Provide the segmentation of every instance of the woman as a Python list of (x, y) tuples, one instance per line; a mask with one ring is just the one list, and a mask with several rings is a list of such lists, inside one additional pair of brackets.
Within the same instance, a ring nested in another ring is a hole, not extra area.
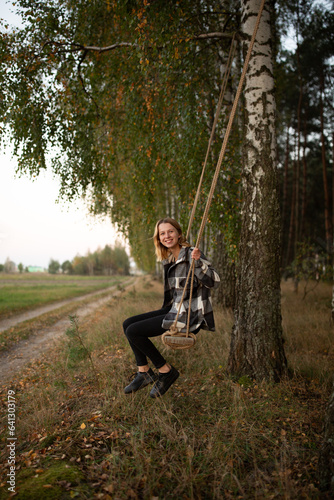
[[(151, 383), (155, 382), (150, 394), (151, 398), (161, 397), (179, 377), (179, 372), (172, 366), (167, 363), (165, 359), (151, 341), (150, 337), (160, 336), (174, 324), (183, 292), (192, 258), (195, 262), (194, 281), (193, 289), (189, 331), (195, 333), (202, 329), (214, 331), (215, 327), (210, 294), (210, 289), (218, 284), (220, 280), (218, 275), (198, 248), (191, 248), (183, 236), (181, 228), (177, 221), (171, 218), (164, 218), (157, 222), (153, 238), (157, 260), (162, 262), (164, 266), (164, 302), (161, 309), (131, 317), (124, 321), (123, 326), (124, 332), (134, 353), (138, 368), (138, 372), (135, 378), (124, 390), (126, 394), (134, 392), (146, 386)], [(181, 331), (186, 333), (188, 315), (190, 283), (189, 281), (176, 326)], [(148, 365), (147, 358), (151, 360), (158, 372), (157, 376)]]

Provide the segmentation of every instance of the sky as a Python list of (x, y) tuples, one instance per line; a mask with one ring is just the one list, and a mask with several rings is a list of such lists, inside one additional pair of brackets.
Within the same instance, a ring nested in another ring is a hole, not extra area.
[(25, 266), (41, 266), (47, 268), (51, 258), (57, 260), (61, 263), (67, 260), (72, 260), (77, 254), (84, 255), (89, 251), (94, 252), (99, 247), (103, 248), (107, 244), (114, 246), (116, 240), (122, 240), (108, 220), (99, 221), (89, 216), (88, 212), (83, 202), (78, 201), (74, 203), (57, 202), (59, 190), (59, 184), (50, 173), (42, 173), (34, 182), (27, 177), (15, 177), (15, 171), (16, 161), (11, 159), (11, 155), (0, 153), (1, 176), (0, 185), (0, 263), (4, 263), (8, 257), (17, 265), (21, 263)]
[[(17, 265), (21, 263), (25, 266), (39, 266), (47, 268), (51, 258), (57, 260), (61, 263), (67, 260), (72, 260), (77, 254), (84, 255), (89, 251), (93, 252), (99, 248), (103, 248), (107, 244), (113, 246), (117, 239), (124, 242), (109, 220), (101, 221), (90, 217), (83, 202), (79, 201), (73, 203), (57, 202), (59, 190), (59, 181), (53, 177), (51, 172), (41, 173), (34, 182), (28, 177), (17, 177), (15, 173), (17, 162), (13, 159), (9, 148), (0, 151), (0, 264), (4, 264), (7, 257)], [(19, 18), (10, 12), (10, 5), (4, 0), (0, 0), (0, 16), (12, 25), (19, 25)]]

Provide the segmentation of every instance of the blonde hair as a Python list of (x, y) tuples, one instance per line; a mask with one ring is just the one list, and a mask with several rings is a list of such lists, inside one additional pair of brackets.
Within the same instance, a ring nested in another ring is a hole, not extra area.
[(160, 241), (159, 232), (159, 226), (164, 223), (168, 223), (172, 225), (178, 232), (179, 236), (179, 243), (181, 247), (190, 247), (190, 244), (186, 240), (182, 233), (181, 225), (175, 220), (169, 217), (165, 217), (167, 218), (160, 219), (156, 224), (153, 239), (155, 247), (155, 251), (158, 261), (161, 261), (170, 257), (171, 251), (164, 246)]

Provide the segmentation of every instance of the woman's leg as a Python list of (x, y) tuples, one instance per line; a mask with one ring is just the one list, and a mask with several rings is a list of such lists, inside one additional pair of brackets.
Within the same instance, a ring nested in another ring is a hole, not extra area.
[(137, 366), (146, 368), (147, 364), (147, 358), (149, 358), (157, 369), (163, 367), (167, 362), (158, 350), (150, 340), (150, 337), (155, 337), (163, 334), (166, 330), (162, 328), (162, 322), (169, 309), (168, 308), (157, 310), (131, 317), (124, 321), (123, 328), (126, 336), (135, 355)]
[[(162, 396), (179, 377), (179, 372), (172, 366), (167, 364), (166, 361), (151, 341), (149, 337), (156, 337), (167, 331), (161, 327), (164, 318), (170, 308), (160, 310), (132, 317), (124, 322), (123, 327), (131, 347), (135, 355), (139, 371), (136, 377), (124, 390), (126, 394), (134, 392), (142, 388), (155, 381), (155, 383), (150, 393), (151, 398), (156, 398)], [(158, 378), (150, 368), (148, 371), (147, 358), (149, 357), (159, 372)]]

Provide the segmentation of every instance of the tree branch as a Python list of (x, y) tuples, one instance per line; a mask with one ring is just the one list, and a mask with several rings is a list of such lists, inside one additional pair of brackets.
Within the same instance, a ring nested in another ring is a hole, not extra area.
[(105, 52), (113, 50), (120, 47), (133, 47), (138, 48), (139, 46), (138, 44), (127, 42), (120, 42), (106, 47), (86, 46), (78, 46), (77, 50), (94, 51), (101, 52)]
[[(141, 47), (137, 44), (128, 42), (121, 42), (108, 46), (104, 47), (88, 46), (78, 46), (78, 50), (92, 51), (103, 52), (114, 50), (120, 47), (137, 47), (135, 48)], [(231, 39), (233, 37), (233, 33), (215, 32), (210, 33), (206, 33), (191, 37), (190, 40), (212, 39), (216, 38), (221, 39), (223, 38), (227, 39)], [(161, 46), (157, 48), (163, 48)]]
[(221, 38), (219, 39), (224, 38), (230, 39), (233, 37), (233, 33), (215, 32), (211, 32), (213, 33), (206, 33), (195, 36), (190, 39), (202, 39)]
[[(86, 54), (88, 52), (100, 52), (98, 53), (108, 52), (122, 47), (139, 48), (140, 45), (130, 42), (121, 42), (110, 45), (105, 47), (91, 46), (87, 46), (79, 44), (73, 43), (59, 42), (52, 40), (48, 40), (43, 46), (43, 48), (48, 45), (55, 45), (59, 47), (64, 47), (64, 53), (77, 52), (82, 51)], [(233, 33), (215, 32), (210, 33), (206, 33), (194, 36), (188, 39), (184, 39), (181, 41), (190, 40), (220, 39), (230, 39), (233, 37)], [(156, 47), (159, 49), (163, 48), (163, 46)]]

